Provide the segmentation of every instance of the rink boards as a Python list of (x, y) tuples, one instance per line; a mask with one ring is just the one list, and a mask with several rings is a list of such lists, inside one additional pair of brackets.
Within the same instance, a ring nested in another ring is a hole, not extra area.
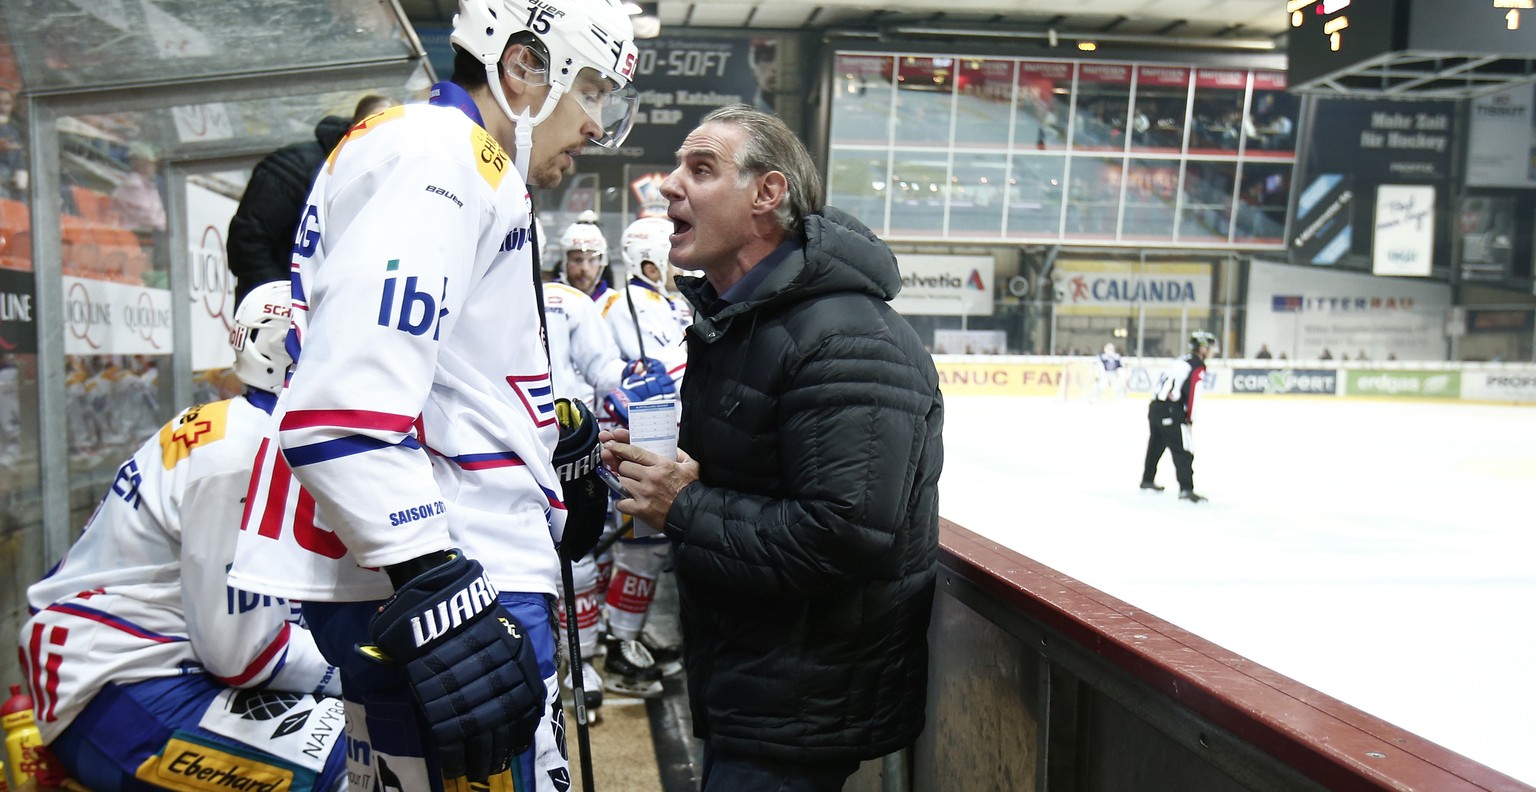
[[(1536, 364), (1463, 363), (1228, 360), (1217, 357), (1208, 361), (1208, 375), (1202, 385), (1211, 395), (1294, 396), (1463, 401), (1478, 403), (1536, 404)], [(1125, 357), (1122, 367), (1111, 381), (1102, 380), (1098, 360), (1091, 357), (985, 356), (940, 356), (935, 359), (947, 395), (969, 395), (1059, 397), (1069, 400), (1087, 400), (1116, 390), (1125, 394), (1150, 394), (1168, 359)]]
[[(1096, 401), (974, 395), (946, 386), (946, 464), (941, 484), (941, 515), (999, 545), (1387, 723), (1529, 783), (1536, 782), (1536, 724), (1528, 715), (1536, 709), (1536, 637), (1524, 627), (1536, 595), (1536, 539), (1528, 494), (1536, 476), (1536, 414), (1528, 406), (1486, 405), (1430, 399), (1275, 397), (1236, 395), (1202, 402), (1193, 431), (1195, 486), (1210, 502), (1196, 505), (1137, 489), (1148, 431), (1145, 396), (1104, 394)], [(1172, 485), (1172, 463), (1164, 459), (1158, 481)]]

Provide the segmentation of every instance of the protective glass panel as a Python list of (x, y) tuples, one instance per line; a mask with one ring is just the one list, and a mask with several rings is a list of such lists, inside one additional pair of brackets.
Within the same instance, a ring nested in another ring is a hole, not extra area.
[(934, 153), (897, 151), (892, 172), (890, 230), (894, 234), (939, 233), (943, 226), (945, 195), (948, 190), (948, 157), (944, 152)]
[(118, 465), (160, 424), (169, 389), (168, 371), (174, 340), (169, 282), (170, 256), (166, 203), (166, 175), (153, 114), (115, 113), (59, 118), (60, 233), (65, 303), (66, 405), (72, 525), (83, 524), (96, 500), (111, 484)]
[(894, 59), (888, 56), (839, 54), (835, 60), (833, 85), (830, 140), (835, 144), (889, 144), (893, 116), (891, 109), (894, 90), (892, 86)]
[(1002, 154), (968, 154), (956, 153), (952, 170), (948, 227), (950, 236), (981, 236), (997, 238), (1001, 233), (1007, 173), (1007, 157)]
[(1243, 165), (1237, 208), (1234, 239), (1239, 242), (1283, 242), (1284, 229), (1291, 178), (1292, 165), (1288, 163), (1250, 162)]
[(359, 89), (314, 91), (317, 86), (306, 86), (282, 95), (266, 97), (234, 96), (197, 104), (181, 104), (156, 110), (156, 129), (163, 133), (159, 144), (166, 155), (184, 158), (213, 150), (232, 148), (263, 153), (295, 142), (316, 140), (318, 122), (331, 115), (351, 121), (365, 96), (383, 96), (399, 104), (423, 99), (431, 80), (421, 66), (396, 84)]
[(1119, 211), (1119, 202), (1124, 163), (1121, 158), (1079, 157), (1072, 158), (1069, 190), (1067, 200), (1065, 237), (1081, 239), (1111, 239), (1115, 237)]
[(876, 151), (833, 148), (828, 183), (828, 203), (847, 211), (878, 233), (883, 233), (887, 198), (890, 193), (887, 170), (887, 155), (884, 150)]
[(956, 58), (942, 57), (910, 55), (899, 58), (897, 64), (897, 103), (894, 115), (896, 145), (947, 145), (951, 140), (952, 108), (952, 95), (954, 90)]
[(969, 58), (960, 60), (956, 82), (957, 98), (957, 121), (954, 141), (956, 146), (989, 146), (1003, 147), (1008, 144), (1015, 63), (1009, 60), (992, 60)]
[[(8, 571), (0, 579), (0, 635), (17, 636), (28, 613), (24, 588), (41, 575), (42, 504), (37, 411), (39, 395), (35, 286), (31, 253), (31, 210), (25, 188), (29, 175), (26, 147), (26, 119), (20, 116), (15, 92), (20, 86), (16, 66), (8, 49), (0, 46), (0, 567)], [(21, 683), (19, 667), (11, 653), (12, 662), (0, 666), (0, 684)], [(4, 20), (0, 20), (0, 43), (10, 39)]]
[(1178, 239), (1193, 241), (1223, 241), (1228, 239), (1231, 220), (1232, 193), (1236, 176), (1236, 162), (1192, 161), (1186, 164), (1183, 188), (1183, 201), (1178, 230)]
[(223, 0), (164, 0), (154, 3), (125, 0), (5, 0), (0, 6), (12, 23), (29, 31), (27, 36), (12, 38), (23, 80), (32, 89), (118, 84), (142, 81), (169, 82), (180, 78), (270, 70), (277, 64), (293, 69), (339, 63), (404, 57), (411, 53), (405, 31), (388, 3), (359, 0)]
[(1126, 139), (1132, 67), (1128, 65), (1093, 63), (1079, 64), (1079, 72), (1072, 142), (1072, 149), (1082, 151), (1122, 151), (1126, 144)]
[(1009, 196), (1007, 222), (1008, 237), (1056, 238), (1060, 232), (1062, 202), (1066, 157), (1054, 155), (1027, 156), (1015, 155), (1012, 160), (1008, 181)]
[(1190, 68), (1146, 65), (1137, 68), (1135, 106), (1131, 121), (1131, 145), (1133, 151), (1169, 154), (1177, 154), (1182, 150), (1189, 97)]
[(1238, 149), (1245, 127), (1252, 127), (1252, 121), (1244, 116), (1243, 109), (1248, 74), (1245, 70), (1225, 69), (1196, 69), (1195, 74), (1195, 89), (1192, 112), (1192, 124), (1190, 132), (1189, 154), (1216, 154), (1234, 152)]
[(1249, 113), (1253, 122), (1253, 129), (1244, 152), (1251, 157), (1293, 157), (1296, 141), (1295, 123), (1299, 113), (1299, 98), (1286, 90), (1286, 78), (1284, 72), (1255, 71), (1253, 75), (1254, 85), (1252, 106)]
[(1126, 178), (1125, 205), (1121, 234), (1123, 240), (1170, 241), (1173, 237), (1176, 201), (1179, 181), (1179, 162), (1175, 159), (1132, 159), (1129, 164)]
[(1071, 108), (1071, 93), (1074, 64), (1058, 62), (1026, 62), (1019, 62), (1017, 77), (1017, 103), (1015, 117), (1014, 147), (1018, 149), (1059, 150), (1066, 147), (1066, 128)]

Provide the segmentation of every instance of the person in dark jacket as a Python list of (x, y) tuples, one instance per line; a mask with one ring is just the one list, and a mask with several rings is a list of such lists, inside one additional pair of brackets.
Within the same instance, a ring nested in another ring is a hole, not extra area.
[(351, 120), (338, 116), (327, 116), (316, 125), (314, 139), (287, 145), (269, 154), (256, 165), (228, 229), (227, 256), (229, 269), (236, 279), (235, 305), (255, 287), (274, 280), (287, 280), (290, 276), (292, 251), (301, 213), (314, 179), (325, 160), (349, 129), (364, 118), (399, 103), (388, 97), (370, 94), (358, 102)]
[(665, 531), (674, 542), (688, 690), (696, 735), (705, 741), (703, 790), (839, 790), (861, 762), (908, 746), (924, 728), (929, 623), (937, 560), (938, 482), (942, 465), (943, 404), (934, 363), (911, 326), (887, 304), (902, 287), (896, 259), (884, 243), (852, 216), (822, 204), (820, 179), (807, 151), (780, 120), (741, 104), (713, 111), (682, 143), (676, 168), (662, 184), (674, 228), (670, 261), (677, 268), (703, 271), (704, 277), (680, 278), (680, 289), (696, 310), (687, 334), (689, 373), (682, 386), (677, 460), (665, 459), (630, 443), (622, 428), (607, 434), (603, 457), (630, 494), (617, 508)]

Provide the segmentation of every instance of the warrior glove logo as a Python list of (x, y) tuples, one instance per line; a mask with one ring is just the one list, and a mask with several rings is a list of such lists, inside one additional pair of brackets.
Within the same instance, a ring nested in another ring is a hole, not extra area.
[(590, 453), (570, 462), (557, 466), (556, 473), (560, 481), (568, 483), (576, 481), (594, 471), (601, 463), (600, 454), (601, 446), (595, 446)]
[(437, 603), (435, 607), (411, 618), (412, 637), (416, 647), (423, 647), (447, 633), (458, 628), (496, 601), (497, 592), (485, 574), (464, 588)]

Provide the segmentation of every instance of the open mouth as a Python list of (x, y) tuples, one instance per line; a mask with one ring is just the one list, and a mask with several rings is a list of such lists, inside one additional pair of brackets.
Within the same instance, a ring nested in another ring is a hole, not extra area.
[(673, 223), (673, 231), (672, 238), (674, 239), (683, 235), (693, 228), (690, 223), (679, 218), (669, 216), (669, 220)]

